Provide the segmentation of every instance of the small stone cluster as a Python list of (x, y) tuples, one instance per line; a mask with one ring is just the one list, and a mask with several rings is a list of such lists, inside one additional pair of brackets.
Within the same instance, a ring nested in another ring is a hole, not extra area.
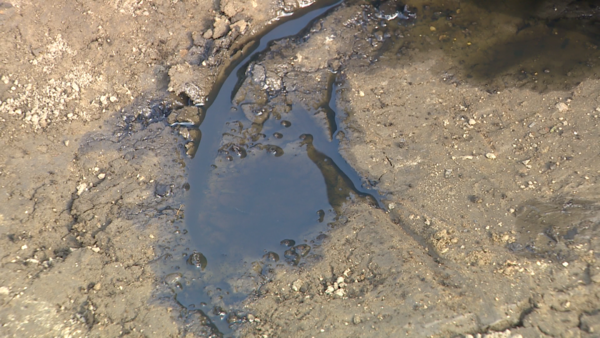
[(344, 297), (346, 293), (345, 288), (347, 284), (345, 282), (344, 277), (339, 276), (337, 279), (333, 284), (329, 284), (325, 290), (325, 294), (335, 296), (342, 298)]

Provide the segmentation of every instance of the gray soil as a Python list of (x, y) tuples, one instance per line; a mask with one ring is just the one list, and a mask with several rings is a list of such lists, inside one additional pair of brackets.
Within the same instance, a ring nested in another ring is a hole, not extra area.
[[(264, 87), (247, 80), (239, 93), (260, 98), (263, 105), (298, 104), (315, 111), (326, 99), (331, 76), (335, 75), (342, 156), (384, 200), (384, 210), (358, 200), (339, 206), (339, 218), (329, 226), (328, 241), (314, 248), (305, 263), (296, 266), (281, 264), (259, 271), (262, 281), (243, 304), (230, 305), (239, 315), (235, 334), (244, 337), (389, 337), (393, 336), (596, 337), (600, 331), (600, 226), (599, 153), (600, 84), (597, 73), (598, 46), (585, 33), (558, 25), (548, 31), (544, 20), (597, 13), (570, 6), (570, 1), (549, 1), (523, 19), (511, 6), (492, 9), (470, 2), (412, 1), (418, 20), (382, 24), (370, 3), (345, 3), (315, 24), (299, 38), (282, 40), (254, 62), (265, 72)], [(186, 99), (202, 105), (238, 50), (273, 19), (304, 4), (294, 2), (196, 1), (149, 1), (43, 2), (15, 0), (0, 3), (0, 218), (0, 337), (35, 337), (204, 337), (220, 335), (204, 312), (180, 306), (175, 296), (183, 276), (165, 268), (189, 246), (184, 220), (189, 158), (198, 137), (188, 130), (167, 123), (186, 122)], [(493, 58), (513, 44), (529, 44), (542, 36), (569, 37), (571, 54), (561, 59), (552, 51), (532, 52), (513, 63)]]

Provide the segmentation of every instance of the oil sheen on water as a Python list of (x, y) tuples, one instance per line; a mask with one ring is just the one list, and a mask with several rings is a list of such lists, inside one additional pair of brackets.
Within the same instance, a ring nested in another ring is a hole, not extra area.
[[(229, 332), (229, 324), (236, 321), (236, 315), (228, 312), (229, 305), (244, 299), (260, 285), (268, 271), (278, 264), (301, 265), (319, 257), (313, 252), (326, 237), (327, 224), (335, 219), (337, 208), (350, 198), (365, 199), (377, 203), (370, 192), (361, 187), (361, 179), (339, 154), (336, 136), (335, 112), (329, 106), (335, 104), (335, 96), (322, 104), (321, 111), (329, 122), (325, 129), (323, 119), (316, 118), (314, 113), (292, 104), (284, 115), (272, 114), (258, 124), (247, 119), (248, 110), (244, 101), (234, 103), (232, 99), (243, 80), (251, 60), (268, 47), (268, 42), (298, 33), (310, 22), (336, 5), (331, 3), (279, 25), (261, 39), (260, 46), (231, 71), (215, 97), (204, 108), (205, 118), (200, 127), (202, 137), (190, 171), (190, 190), (186, 208), (186, 225), (194, 246), (186, 258), (183, 274), (196, 276), (178, 290), (177, 299), (183, 306), (202, 310), (223, 333)], [(254, 116), (261, 116), (261, 111), (253, 111)]]

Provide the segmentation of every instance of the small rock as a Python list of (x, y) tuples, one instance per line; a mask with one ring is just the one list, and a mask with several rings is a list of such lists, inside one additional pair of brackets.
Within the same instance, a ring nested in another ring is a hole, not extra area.
[(187, 263), (198, 268), (202, 268), (201, 269), (203, 272), (207, 265), (207, 261), (206, 257), (201, 253), (195, 252), (190, 255), (190, 256), (187, 261)]
[(446, 169), (444, 172), (444, 176), (446, 179), (451, 177), (452, 173), (452, 169)]
[(213, 36), (213, 32), (212, 29), (208, 29), (203, 35), (203, 38), (208, 39), (209, 39)]
[(341, 298), (345, 296), (345, 290), (340, 288), (341, 289), (336, 290), (334, 293), (334, 295)]
[(254, 322), (255, 318), (256, 317), (251, 314), (249, 314), (248, 313), (247, 318), (250, 323)]
[(77, 189), (77, 195), (81, 195), (87, 188), (87, 183), (82, 183), (78, 185), (76, 189)]
[(355, 325), (357, 325), (361, 323), (361, 319), (359, 315), (354, 315), (353, 320), (352, 320)]
[(278, 254), (274, 252), (270, 251), (271, 252), (267, 252), (264, 256), (263, 254), (263, 259), (267, 261), (276, 262), (280, 261), (278, 260), (280, 259)]
[(7, 287), (3, 286), (4, 287), (0, 287), (0, 295), (8, 295), (9, 293), (9, 289)]
[(238, 28), (238, 29), (240, 33), (244, 33), (248, 25), (246, 21), (245, 20), (241, 20), (231, 25), (232, 30), (233, 29)]
[(197, 150), (197, 148), (194, 143), (195, 142), (189, 142), (185, 144), (186, 152), (186, 153), (188, 156), (193, 158)]
[(294, 281), (292, 285), (292, 289), (295, 291), (299, 291), (301, 288), (303, 284), (303, 281), (299, 279), (295, 281)]
[(230, 29), (230, 25), (229, 20), (228, 20), (224, 18), (217, 18), (214, 24), (214, 30), (212, 35), (213, 39), (217, 39), (222, 37), (224, 36), (228, 33)]
[(200, 141), (202, 135), (200, 130), (198, 129), (188, 129), (188, 139), (192, 141)]
[(103, 180), (106, 176), (106, 174), (104, 173), (100, 173), (97, 177), (99, 178), (97, 179)]
[(164, 281), (165, 283), (170, 285), (174, 285), (179, 282), (180, 282), (183, 277), (184, 276), (180, 273), (171, 273), (166, 276), (165, 275)]
[(305, 244), (301, 244), (296, 246), (295, 246), (291, 249), (297, 254), (301, 257), (303, 257), (307, 256), (311, 249), (311, 248), (309, 245)]
[(556, 108), (562, 113), (568, 111), (569, 109), (569, 107), (564, 102), (560, 102), (556, 104)]
[(101, 290), (102, 285), (101, 282), (99, 282), (95, 284), (93, 288), (96, 292), (97, 291)]
[(496, 155), (492, 153), (486, 153), (486, 158), (491, 159), (496, 159)]

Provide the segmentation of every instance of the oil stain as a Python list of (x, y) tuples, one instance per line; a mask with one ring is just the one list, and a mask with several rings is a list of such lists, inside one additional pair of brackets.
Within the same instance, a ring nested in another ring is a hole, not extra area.
[(589, 246), (600, 233), (600, 206), (597, 202), (578, 199), (557, 198), (550, 201), (531, 200), (523, 203), (516, 211), (517, 218), (516, 222), (518, 238), (507, 246), (511, 251), (535, 258), (540, 257), (556, 261), (560, 263), (567, 262), (577, 259), (578, 248)]

